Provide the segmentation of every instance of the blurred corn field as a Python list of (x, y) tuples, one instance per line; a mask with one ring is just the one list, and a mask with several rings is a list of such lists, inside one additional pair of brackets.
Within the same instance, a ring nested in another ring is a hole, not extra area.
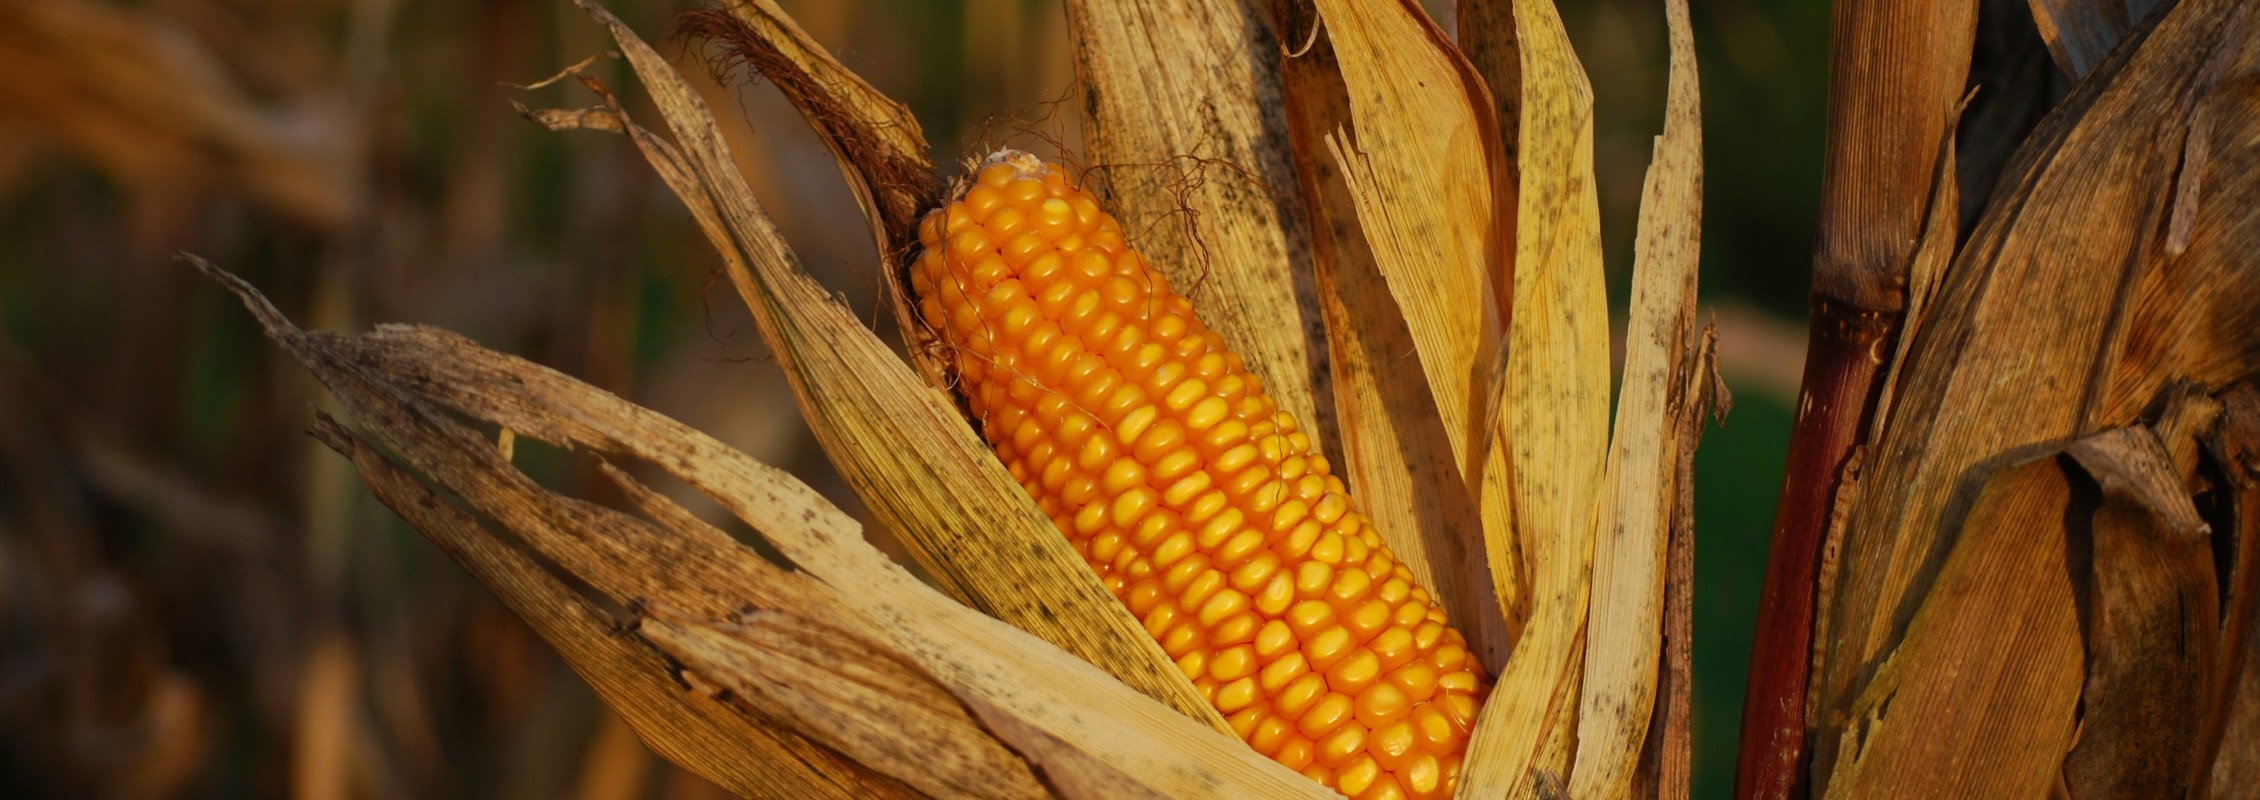
[[(571, 4), (525, 1), (7, 0), (0, 2), (0, 299), (0, 712), (0, 796), (711, 797), (722, 791), (654, 756), (521, 619), (366, 492), (351, 465), (306, 435), (314, 407), (336, 413), (336, 401), (263, 339), (259, 325), (172, 255), (193, 251), (239, 272), (305, 328), (355, 332), (378, 322), (432, 323), (630, 399), (803, 478), (895, 555), (903, 554), (817, 448), (780, 371), (692, 218), (620, 138), (543, 132), (511, 108), (587, 105), (579, 84), (518, 88), (618, 46)], [(1819, 187), (1828, 10), (1792, 0), (1728, 0), (1694, 8), (1706, 114), (1705, 304), (1720, 320), (1722, 372), (1741, 399), (1733, 427), (1711, 433), (1697, 459), (1695, 782), (1697, 796), (1724, 796), (1730, 781), (1749, 625), (1804, 343), (1799, 331)], [(783, 2), (812, 38), (918, 116), (942, 163), (1004, 143), (1052, 155), (1085, 150), (1065, 16), (1043, 0)], [(810, 271), (866, 320), (884, 319), (877, 252), (826, 148), (770, 85), (715, 82), (705, 66), (719, 54), (697, 42), (661, 47), (720, 115), (738, 167)], [(1661, 3), (1563, 2), (1560, 9), (1597, 102), (1594, 162), (1614, 308), (1628, 302), (1633, 222), (1667, 81)], [(521, 439), (514, 462), (545, 485), (578, 496), (629, 502), (595, 461)], [(687, 3), (616, 3), (612, 11), (657, 43)], [(584, 72), (616, 88), (634, 85), (619, 59), (597, 59)], [(694, 491), (667, 492), (697, 513), (721, 519)], [(621, 92), (630, 112), (648, 114), (642, 92)], [(1452, 3), (1428, 4), (1450, 30)]]

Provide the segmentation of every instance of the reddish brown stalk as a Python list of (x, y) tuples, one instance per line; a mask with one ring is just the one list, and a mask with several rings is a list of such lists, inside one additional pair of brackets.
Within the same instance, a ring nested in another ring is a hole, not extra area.
[(1934, 192), (1945, 131), (1949, 131), (1967, 80), (1977, 4), (1900, 0), (1846, 0), (1834, 8), (1830, 104), (1808, 358), (1771, 545), (1746, 693), (1737, 774), (1737, 797), (1779, 800), (1805, 796), (1808, 785), (1807, 699), (1820, 553), (1843, 462), (1868, 429), (1884, 371), (1902, 326), (1908, 273)]
[(1881, 360), (1898, 333), (1901, 312), (1861, 309), (1816, 298), (1798, 414), (1790, 445), (1755, 628), (1757, 635), (1748, 674), (1737, 775), (1736, 797), (1775, 800), (1805, 796), (1808, 783), (1805, 710), (1821, 550), (1844, 461), (1868, 427)]

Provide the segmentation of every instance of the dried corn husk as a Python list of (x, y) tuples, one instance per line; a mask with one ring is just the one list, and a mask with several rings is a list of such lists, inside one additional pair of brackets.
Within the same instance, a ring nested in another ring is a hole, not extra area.
[[(1701, 176), (1692, 50), (1684, 3), (1670, 3), (1674, 87), (1643, 205), (1633, 335), (1613, 443), (1589, 90), (1556, 14), (1545, 2), (1472, 3), (1461, 24), (1471, 60), (1411, 3), (1275, 3), (1276, 21), (1228, 3), (1188, 0), (1153, 6), (1071, 5), (1097, 158), (1128, 217), (1193, 213), (1174, 242), (1141, 241), (1243, 353), (1292, 412), (1317, 421), (1393, 544), (1447, 604), (1501, 680), (1468, 755), (1462, 797), (1685, 795), (1690, 453), (1716, 386), (1692, 304)], [(968, 428), (897, 284), (889, 286), (916, 372), (804, 275), (739, 176), (704, 104), (654, 51), (586, 0), (653, 96), (672, 142), (638, 126), (599, 83), (600, 108), (525, 112), (543, 125), (626, 133), (714, 240), (823, 445), (853, 486), (956, 603), (918, 584), (863, 543), (851, 523), (794, 481), (675, 424), (545, 370), (429, 329), (387, 327), (359, 338), (299, 331), (231, 278), (273, 336), (344, 398), (362, 431), (324, 419), (318, 437), (351, 458), (375, 491), (501, 593), (581, 670), (661, 752), (737, 791), (763, 795), (786, 785), (846, 796), (1296, 796), (1324, 791), (1217, 734), (1218, 717), (1086, 570)], [(889, 273), (899, 276), (911, 229), (936, 192), (915, 120), (829, 57), (768, 0), (738, 0), (685, 26), (777, 82), (828, 143), (865, 210)], [(603, 508), (535, 487), (452, 415), (601, 457), (633, 512)], [(662, 472), (684, 480), (753, 526), (790, 566), (770, 565), (637, 481)], [(1175, 188), (1136, 176), (1137, 162), (1170, 161), (1202, 178)], [(1153, 23), (1197, 18), (1202, 36), (1138, 37)], [(608, 633), (605, 602), (626, 608), (630, 627)], [(548, 572), (544, 559), (588, 587), (588, 597)], [(1597, 534), (1605, 592), (1592, 598)]]
[[(1136, 694), (1084, 661), (935, 593), (865, 543), (852, 520), (797, 481), (690, 429), (542, 367), (484, 350), (458, 336), (425, 327), (387, 326), (357, 338), (299, 331), (241, 281), (200, 262), (199, 266), (240, 294), (278, 343), (320, 377), (366, 429), (359, 435), (324, 419), (316, 435), (353, 459), (374, 491), (501, 594), (665, 755), (746, 796), (806, 796), (799, 787), (861, 795), (1124, 797), (1221, 793), (1237, 796), (1324, 796), (1317, 787), (1189, 719)], [(611, 466), (606, 471), (641, 512), (630, 514), (550, 492), (535, 484), (454, 414), (621, 463), (650, 465), (712, 497), (753, 528), (790, 563), (780, 568)], [(528, 556), (541, 555), (631, 615), (625, 628)], [(464, 498), (461, 509), (418, 480), (418, 472)]]

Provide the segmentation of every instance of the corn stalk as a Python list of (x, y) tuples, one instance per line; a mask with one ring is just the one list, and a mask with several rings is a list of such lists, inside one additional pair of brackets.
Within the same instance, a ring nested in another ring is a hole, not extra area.
[[(2003, 132), (1957, 125), (1977, 17), (1973, 6), (1875, 2), (1840, 5), (1821, 255), (1816, 259), (1814, 344), (1785, 486), (1745, 712), (1738, 794), (1747, 797), (2228, 796), (2258, 757), (2249, 734), (2230, 723), (2250, 671), (2250, 522), (2240, 515), (2250, 482), (2250, 381), (2260, 369), (2260, 304), (2245, 290), (2253, 263), (2251, 94), (2260, 46), (2246, 5), (2195, 0), (2152, 4), (2034, 2), (2029, 12), (2058, 67), (2078, 82), (1990, 182), (1957, 165), (1957, 140), (1988, 150)], [(1969, 232), (1955, 230), (1962, 194), (1983, 210)]]

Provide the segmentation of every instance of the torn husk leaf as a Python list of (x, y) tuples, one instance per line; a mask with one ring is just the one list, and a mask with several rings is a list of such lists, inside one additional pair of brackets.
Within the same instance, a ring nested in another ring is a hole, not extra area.
[[(722, 53), (713, 64), (719, 82), (723, 65), (744, 65), (777, 86), (823, 140), (839, 166), (872, 231), (877, 250), (888, 274), (900, 276), (907, 262), (905, 251), (914, 242), (917, 219), (939, 201), (939, 188), (921, 127), (907, 108), (889, 98), (852, 73), (770, 0), (727, 0), (721, 10), (688, 11), (678, 21), (677, 36), (711, 41)], [(933, 354), (931, 334), (919, 326), (898, 280), (881, 282), (895, 321), (908, 342), (911, 360), (931, 386), (944, 383), (944, 366)]]
[(836, 466), (878, 517), (947, 591), (981, 610), (1061, 645), (1191, 716), (1222, 730), (1222, 721), (1130, 615), (1112, 598), (972, 431), (949, 398), (924, 383), (871, 332), (806, 274), (765, 216), (725, 150), (708, 109), (663, 59), (602, 8), (585, 1), (581, 5), (610, 29), (677, 137), (678, 150), (628, 124), (634, 141), (690, 209), (724, 257), (730, 275), (791, 382), (805, 416)]
[(1435, 410), (1452, 445), (1464, 481), (1475, 487), (1493, 443), (1491, 432), (1513, 273), (1512, 184), (1505, 180), (1503, 149), (1481, 80), (1415, 3), (1401, 2), (1358, 3), (1316, 0), (1319, 19), (1330, 41), (1348, 99), (1348, 127), (1325, 133), (1327, 149), (1340, 171), (1376, 265), (1401, 309), (1435, 398)]
[(1284, 92), (1302, 194), (1313, 228), (1313, 265), (1328, 338), (1328, 362), (1342, 458), (1341, 473), (1364, 511), (1392, 548), (1446, 607), (1492, 675), (1504, 665), (1511, 642), (1505, 609), (1495, 584), (1475, 497), (1463, 477), (1421, 360), (1404, 356), (1418, 351), (1401, 306), (1395, 301), (1375, 259), (1341, 169), (1325, 141), (1351, 124), (1348, 97), (1331, 39), (1312, 4), (1282, 0), (1272, 3), (1281, 29), (1289, 32), (1291, 50), (1282, 63)]
[(2044, 795), (2062, 780), (2080, 796), (2179, 796), (2196, 770), (2193, 747), (2173, 740), (2195, 729), (2173, 717), (2190, 715), (2212, 657), (2212, 629), (2218, 622), (2205, 526), (2188, 493), (2199, 437), (2209, 434), (2219, 406), (2197, 395), (2194, 413), (2172, 412), (2159, 428), (2121, 428), (2059, 446), (2022, 449), (1982, 468), (1986, 476), (1966, 514), (1949, 521), (1960, 533), (1899, 647), (1888, 657), (1854, 710), (1826, 785), (1827, 796), (2015, 797)]
[[(494, 353), (436, 329), (394, 325), (354, 337), (300, 332), (240, 281), (205, 265), (208, 273), (240, 293), (277, 342), (326, 382), (379, 444), (560, 568), (654, 627), (617, 629), (583, 598), (341, 427), (329, 426), (323, 438), (349, 450), (394, 507), (455, 552), (565, 652), (606, 693), (662, 752), (748, 796), (803, 796), (798, 787), (838, 785), (844, 796), (923, 794), (972, 797), (1049, 792), (1071, 797), (1187, 796), (1322, 797), (1319, 788), (1223, 736), (1141, 696), (1084, 661), (933, 592), (863, 541), (853, 521), (796, 480), (681, 425), (548, 369)], [(649, 520), (548, 492), (504, 461), (488, 440), (451, 419), (456, 413), (610, 460), (656, 466), (712, 498), (761, 534), (793, 567), (783, 570), (615, 470), (606, 470)], [(789, 685), (807, 681), (810, 663), (832, 663), (861, 687), (831, 686), (837, 700), (817, 708)], [(838, 704), (884, 691), (912, 707), (888, 716), (843, 713)], [(718, 731), (715, 720), (734, 721), (737, 732)], [(1013, 776), (1043, 775), (1042, 786)], [(765, 744), (781, 734), (788, 750)], [(808, 749), (804, 735), (830, 749)]]

